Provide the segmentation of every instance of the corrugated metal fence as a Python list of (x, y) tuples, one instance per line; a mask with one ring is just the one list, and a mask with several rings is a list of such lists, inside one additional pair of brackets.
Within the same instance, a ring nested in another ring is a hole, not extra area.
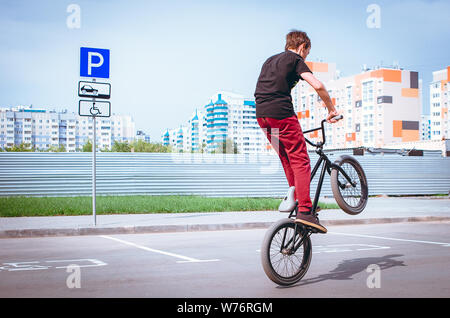
[[(278, 157), (272, 155), (214, 154), (144, 153), (97, 153), (97, 195), (119, 195), (142, 194), (152, 195), (191, 194), (209, 196), (229, 196), (282, 197), (286, 192), (288, 186)], [(0, 196), (26, 195), (31, 196), (56, 196), (91, 195), (91, 153), (2, 153), (0, 155)], [(365, 155), (355, 157), (362, 165), (368, 179), (370, 195), (386, 194), (390, 195), (403, 194), (447, 194), (450, 189), (450, 158), (436, 156), (408, 157), (397, 155)], [(321, 192), (323, 196), (332, 196), (328, 174)], [(310, 151), (311, 167), (319, 157)], [(318, 176), (317, 175), (311, 188), (311, 194), (315, 192)], [(329, 158), (334, 160), (344, 151), (337, 151)]]

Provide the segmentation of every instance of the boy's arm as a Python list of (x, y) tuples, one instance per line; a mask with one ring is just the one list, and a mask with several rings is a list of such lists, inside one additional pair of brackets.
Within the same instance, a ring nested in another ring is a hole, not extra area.
[(318, 94), (319, 96), (325, 104), (327, 108), (329, 113), (327, 117), (327, 121), (331, 123), (333, 123), (337, 122), (336, 120), (332, 119), (334, 117), (338, 115), (338, 114), (325, 87), (323, 83), (316, 78), (312, 73), (308, 72), (301, 73), (301, 77), (313, 87)]

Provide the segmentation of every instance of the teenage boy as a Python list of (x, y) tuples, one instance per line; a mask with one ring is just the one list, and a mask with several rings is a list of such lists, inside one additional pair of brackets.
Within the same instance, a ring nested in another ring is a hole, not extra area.
[(305, 62), (311, 48), (311, 42), (306, 33), (298, 30), (294, 30), (286, 35), (285, 51), (268, 58), (263, 65), (257, 83), (254, 95), (256, 103), (256, 116), (258, 123), (280, 158), (289, 186), (295, 186), (295, 195), (298, 202), (298, 211), (295, 222), (305, 224), (315, 228), (321, 233), (326, 233), (327, 229), (320, 224), (316, 214), (312, 210), (312, 203), (310, 197), (310, 179), (311, 173), (310, 162), (304, 137), (292, 103), (291, 91), (299, 80), (304, 80), (312, 86), (324, 103), (328, 110), (327, 122), (332, 123), (337, 122), (333, 118), (338, 114), (324, 85), (312, 73)]

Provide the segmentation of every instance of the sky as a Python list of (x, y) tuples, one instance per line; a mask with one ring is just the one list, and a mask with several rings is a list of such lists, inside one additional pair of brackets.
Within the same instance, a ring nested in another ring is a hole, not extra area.
[[(112, 113), (132, 116), (138, 129), (150, 134), (152, 141), (159, 141), (167, 128), (176, 128), (187, 121), (196, 108), (201, 109), (218, 90), (226, 90), (252, 98), (262, 64), (269, 57), (284, 50), (285, 36), (292, 28), (307, 31), (313, 45), (308, 60), (336, 63), (343, 77), (361, 72), (362, 67), (389, 66), (397, 62), (404, 69), (418, 71), (423, 84), (423, 106), (425, 114), (429, 112), (429, 84), (432, 80), (432, 72), (450, 66), (450, 1), (444, 0), (339, 1), (265, 0), (186, 0), (174, 1), (102, 0), (82, 1), (42, 0), (38, 1), (0, 0), (0, 107), (25, 105), (52, 110), (79, 111), (77, 89), (80, 78), (79, 69), (80, 47), (88, 47), (110, 49), (111, 58), (110, 76)], [(73, 13), (66, 10), (71, 3), (80, 7), (80, 28), (69, 28), (66, 21)], [(368, 28), (367, 20), (374, 12), (367, 9), (372, 3), (379, 7), (379, 28)]]

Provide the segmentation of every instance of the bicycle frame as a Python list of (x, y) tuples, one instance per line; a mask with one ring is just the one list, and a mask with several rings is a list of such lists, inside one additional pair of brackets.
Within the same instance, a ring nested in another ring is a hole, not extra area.
[[(304, 131), (303, 134), (305, 134), (319, 130), (322, 130), (322, 141), (317, 143), (313, 143), (305, 137), (305, 141), (317, 148), (315, 152), (320, 156), (311, 173), (310, 183), (312, 181), (320, 166), (323, 163), (313, 203), (312, 210), (315, 213), (318, 203), (326, 171), (331, 176), (331, 169), (336, 169), (342, 173), (342, 174), (351, 185), (355, 187), (356, 185), (350, 178), (346, 172), (338, 165), (330, 161), (327, 155), (322, 151), (326, 140), (324, 126), (325, 120), (321, 120), (321, 127)], [(299, 242), (296, 242), (297, 238), (297, 224), (295, 224), (293, 235), (285, 245), (287, 230), (285, 230), (280, 249), (280, 253), (285, 248), (292, 244), (291, 251), (295, 253), (302, 243), (304, 239), (312, 234), (312, 231), (308, 229), (303, 233)], [(288, 217), (290, 218), (294, 216), (298, 213), (298, 206), (296, 206), (294, 210), (290, 212)], [(340, 188), (345, 188), (345, 185), (341, 185), (338, 180)]]
[[(323, 151), (323, 147), (325, 143), (326, 139), (325, 135), (324, 124), (327, 120), (321, 120), (321, 127), (307, 130), (302, 133), (305, 134), (319, 130), (322, 130), (322, 141), (317, 143), (313, 143), (305, 137), (305, 141), (311, 145), (317, 148), (315, 151), (319, 156), (319, 158), (314, 167), (311, 173), (310, 183), (312, 181), (320, 166), (323, 163), (313, 203), (312, 210), (314, 213), (317, 207), (323, 182), (325, 176), (325, 172), (328, 172), (329, 175), (331, 175), (331, 170), (336, 169), (342, 174), (351, 185), (355, 187), (356, 185), (350, 178), (346, 172), (338, 165), (330, 161), (328, 157)], [(297, 206), (289, 215), (290, 218), (296, 213), (297, 213)], [(339, 182), (339, 186), (343, 188), (346, 185), (341, 185)]]
[[(282, 285), (287, 285), (292, 284), (301, 279), (308, 269), (312, 250), (311, 240), (309, 238), (311, 234), (320, 232), (312, 226), (289, 221), (285, 221), (278, 222), (274, 228), (276, 231), (270, 232), (264, 242), (264, 247), (269, 249), (267, 256), (271, 265), (267, 265), (267, 260), (263, 257), (263, 265), (267, 275), (275, 282), (280, 281)], [(324, 152), (323, 147), (326, 140), (325, 135), (324, 124), (327, 120), (322, 120), (321, 127), (308, 130), (302, 132), (305, 134), (319, 130), (322, 130), (322, 141), (314, 143), (305, 137), (305, 141), (316, 148), (315, 151), (319, 157), (312, 170), (310, 180), (310, 184), (322, 165), (317, 187), (312, 206), (312, 212), (317, 216), (316, 211), (326, 171), (331, 177), (333, 169), (341, 173), (345, 179), (341, 182), (338, 177), (337, 183), (339, 188), (344, 189), (351, 186), (356, 187), (357, 181), (353, 182), (350, 177), (339, 164), (343, 163), (336, 160), (336, 163), (332, 162)], [(301, 256), (301, 261), (300, 268), (295, 272), (295, 276), (286, 277), (280, 276), (284, 279), (279, 280), (273, 273), (278, 274), (272, 265), (270, 250), (272, 242), (275, 236), (282, 232), (279, 230), (284, 230), (281, 244), (279, 247), (279, 253), (289, 257), (297, 252), (297, 250), (303, 246), (305, 255)], [(294, 209), (289, 214), (289, 219), (297, 215), (299, 207), (297, 202)], [(333, 193), (336, 189), (335, 181), (333, 178), (332, 183)], [(342, 119), (342, 114), (333, 118), (337, 120)], [(296, 281), (287, 281), (292, 279), (296, 279)], [(337, 177), (334, 173), (332, 177)], [(266, 241), (269, 237), (271, 241)], [(293, 233), (289, 232), (293, 229)]]

